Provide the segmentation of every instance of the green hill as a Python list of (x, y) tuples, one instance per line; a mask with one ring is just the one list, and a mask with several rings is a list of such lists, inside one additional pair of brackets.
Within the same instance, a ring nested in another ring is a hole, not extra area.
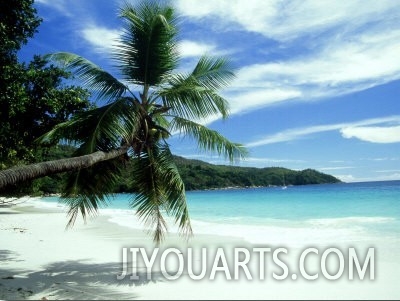
[(187, 190), (213, 189), (217, 188), (238, 187), (276, 186), (289, 185), (301, 185), (314, 184), (337, 183), (341, 181), (330, 175), (325, 174), (312, 169), (297, 171), (279, 167), (257, 168), (220, 165), (215, 165), (197, 160), (191, 160), (180, 157), (175, 157), (177, 165)]

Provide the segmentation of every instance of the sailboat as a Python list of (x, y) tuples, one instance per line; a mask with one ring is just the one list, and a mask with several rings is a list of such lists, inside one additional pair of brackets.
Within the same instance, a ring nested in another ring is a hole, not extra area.
[(287, 189), (287, 187), (285, 183), (285, 177), (283, 174), (283, 184), (282, 189), (284, 189), (282, 190)]

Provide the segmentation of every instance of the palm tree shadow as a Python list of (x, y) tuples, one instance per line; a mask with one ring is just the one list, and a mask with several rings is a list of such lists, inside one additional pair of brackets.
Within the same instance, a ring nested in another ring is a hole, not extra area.
[(0, 250), (0, 262), (5, 261), (3, 262), (12, 261), (16, 261), (14, 262), (20, 261), (24, 261), (19, 259), (18, 258), (19, 254), (18, 253), (7, 250)]
[[(19, 299), (32, 296), (40, 298), (45, 297), (49, 299), (133, 299), (139, 297), (134, 287), (165, 280), (161, 272), (153, 272), (148, 280), (146, 272), (137, 272), (138, 280), (131, 280), (128, 274), (123, 280), (118, 280), (117, 277), (121, 271), (121, 263), (103, 263), (99, 264), (73, 260), (73, 261), (55, 262), (45, 266), (43, 270), (38, 271), (20, 270), (11, 270), (0, 269), (0, 299)], [(131, 287), (121, 291), (120, 286)]]

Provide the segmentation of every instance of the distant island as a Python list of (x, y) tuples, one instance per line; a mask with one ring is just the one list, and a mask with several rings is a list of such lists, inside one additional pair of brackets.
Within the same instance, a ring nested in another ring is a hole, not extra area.
[(175, 160), (187, 190), (199, 190), (210, 189), (233, 188), (265, 187), (272, 186), (283, 186), (336, 183), (342, 182), (333, 176), (311, 169), (306, 169), (301, 171), (297, 171), (280, 167), (257, 168), (253, 167), (244, 167), (221, 165), (216, 165), (197, 160), (188, 159), (176, 156)]
[[(342, 182), (340, 180), (330, 175), (322, 173), (312, 169), (307, 169), (300, 171), (296, 171), (281, 167), (269, 167), (265, 168), (243, 167), (228, 165), (216, 165), (197, 160), (182, 158), (184, 157), (174, 156), (177, 167), (185, 184), (186, 191), (199, 190), (241, 188), (259, 187), (282, 186), (336, 183)], [(63, 184), (66, 178), (66, 174), (57, 174), (34, 180), (33, 185), (29, 185), (21, 188), (20, 194), (41, 195), (57, 194), (61, 192)], [(113, 190), (114, 193), (130, 193), (135, 192), (135, 187), (132, 187), (130, 180), (132, 173), (132, 168), (133, 160), (127, 162), (126, 167), (122, 172), (119, 183)], [(73, 146), (59, 145), (44, 155), (44, 159), (49, 160), (54, 160), (71, 156), (75, 150)]]

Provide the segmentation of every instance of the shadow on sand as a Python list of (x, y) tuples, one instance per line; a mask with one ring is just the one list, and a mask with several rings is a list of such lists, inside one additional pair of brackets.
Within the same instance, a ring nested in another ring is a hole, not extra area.
[[(151, 282), (166, 281), (161, 272), (152, 272), (150, 281), (147, 278), (147, 274), (138, 272), (139, 280), (132, 280), (127, 276), (121, 280), (116, 280), (121, 271), (121, 263), (106, 263), (98, 264), (81, 261), (73, 261), (55, 262), (46, 266), (41, 270), (36, 271), (22, 270), (9, 270), (0, 268), (0, 299), (24, 299), (29, 298), (40, 299), (44, 297), (49, 300), (61, 299), (133, 299), (138, 297), (135, 288), (137, 286), (145, 285)], [(16, 254), (11, 254), (11, 252), (0, 250), (0, 261), (16, 261)], [(120, 291), (120, 286), (132, 287), (131, 289)]]

